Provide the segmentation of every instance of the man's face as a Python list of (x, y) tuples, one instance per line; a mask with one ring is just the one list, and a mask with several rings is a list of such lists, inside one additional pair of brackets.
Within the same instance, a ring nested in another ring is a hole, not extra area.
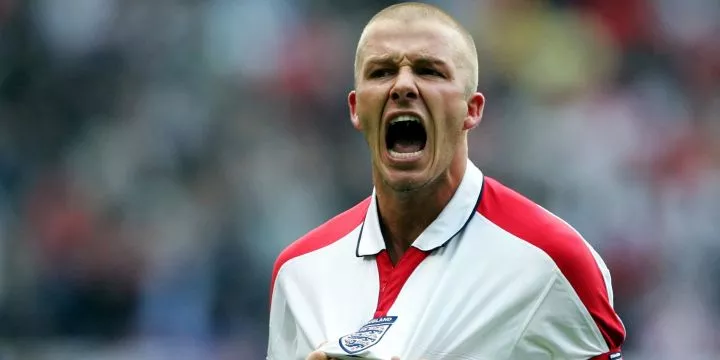
[(356, 78), (356, 89), (348, 97), (352, 121), (355, 127), (362, 131), (369, 145), (375, 175), (395, 191), (409, 191), (421, 188), (436, 179), (447, 170), (455, 157), (466, 156), (462, 150), (466, 145), (465, 131), (475, 126), (479, 122), (484, 100), (478, 92), (470, 96), (466, 93), (467, 81), (470, 71), (464, 64), (466, 48), (463, 38), (454, 28), (437, 21), (416, 21), (380, 20), (371, 24), (366, 31), (358, 60), (358, 72)]

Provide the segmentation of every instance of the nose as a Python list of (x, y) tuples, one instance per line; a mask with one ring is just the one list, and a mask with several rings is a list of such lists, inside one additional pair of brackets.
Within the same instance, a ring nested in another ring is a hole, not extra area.
[(397, 74), (395, 83), (392, 88), (390, 96), (393, 101), (400, 102), (404, 102), (417, 99), (418, 97), (418, 92), (412, 71), (404, 66)]

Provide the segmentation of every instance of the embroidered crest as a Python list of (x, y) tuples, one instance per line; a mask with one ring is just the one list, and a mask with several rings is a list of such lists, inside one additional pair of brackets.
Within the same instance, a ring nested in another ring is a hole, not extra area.
[(342, 349), (349, 354), (354, 354), (367, 349), (378, 343), (398, 317), (396, 316), (387, 316), (373, 319), (363, 326), (356, 332), (342, 337), (339, 340), (339, 344)]

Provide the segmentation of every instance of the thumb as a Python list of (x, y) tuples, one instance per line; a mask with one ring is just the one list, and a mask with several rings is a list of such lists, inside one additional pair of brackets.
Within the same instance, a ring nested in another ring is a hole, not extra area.
[(306, 359), (307, 360), (329, 360), (327, 356), (324, 352), (320, 351), (315, 351), (311, 353), (310, 353)]

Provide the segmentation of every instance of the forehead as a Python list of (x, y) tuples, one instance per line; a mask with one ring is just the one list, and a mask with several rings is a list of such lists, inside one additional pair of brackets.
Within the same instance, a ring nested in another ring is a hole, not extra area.
[(362, 63), (375, 58), (384, 58), (389, 57), (398, 60), (406, 56), (411, 59), (417, 57), (431, 57), (453, 63), (463, 51), (463, 40), (460, 34), (450, 26), (438, 21), (431, 21), (415, 20), (409, 21), (389, 19), (384, 19), (372, 23), (365, 30), (361, 39), (358, 54)]

